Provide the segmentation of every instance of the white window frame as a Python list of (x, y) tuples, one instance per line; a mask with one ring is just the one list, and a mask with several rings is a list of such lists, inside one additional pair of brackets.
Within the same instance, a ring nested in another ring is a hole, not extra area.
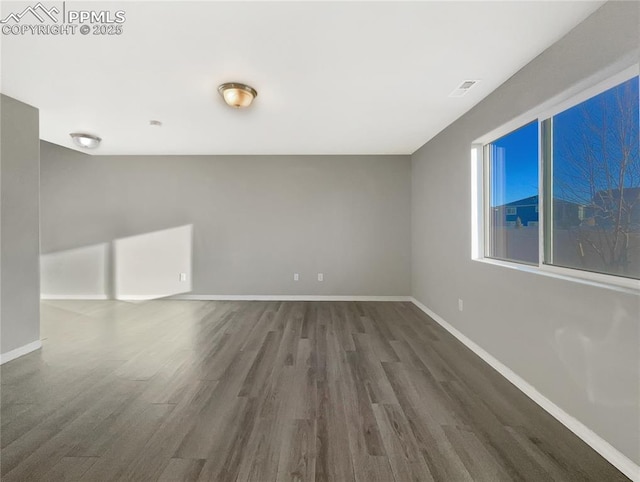
[[(637, 294), (640, 290), (640, 280), (613, 275), (547, 264), (544, 261), (545, 212), (544, 199), (545, 185), (543, 159), (544, 151), (542, 132), (543, 121), (552, 117), (640, 74), (640, 65), (636, 64), (612, 74), (610, 69), (580, 83), (541, 105), (515, 118), (474, 141), (471, 147), (471, 198), (472, 260), (538, 274)], [(485, 196), (489, 193), (489, 176), (486, 175), (484, 158), (487, 154), (486, 147), (492, 142), (534, 121), (538, 122), (538, 182), (539, 186), (538, 199), (539, 255), (538, 265), (534, 265), (486, 257), (485, 248), (487, 241), (486, 222), (490, 219), (489, 205)]]

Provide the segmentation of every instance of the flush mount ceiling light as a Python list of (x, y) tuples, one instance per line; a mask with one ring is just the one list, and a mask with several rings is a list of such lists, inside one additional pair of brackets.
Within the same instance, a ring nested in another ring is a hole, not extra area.
[(71, 133), (70, 135), (75, 145), (82, 148), (89, 149), (93, 149), (98, 147), (101, 141), (100, 137), (91, 134), (83, 133)]
[(257, 95), (257, 91), (253, 88), (245, 84), (233, 82), (229, 83), (225, 83), (219, 86), (218, 90), (227, 104), (234, 108), (244, 108), (250, 106), (252, 102)]

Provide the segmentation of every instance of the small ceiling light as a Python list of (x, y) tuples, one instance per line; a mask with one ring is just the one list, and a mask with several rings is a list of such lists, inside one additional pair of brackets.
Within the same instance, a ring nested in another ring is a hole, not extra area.
[(154, 126), (158, 127), (162, 126), (162, 122), (158, 120), (150, 120), (149, 123), (150, 126)]
[(89, 149), (93, 149), (98, 147), (102, 139), (99, 137), (91, 134), (83, 133), (71, 133), (70, 135), (75, 145), (82, 148)]
[(219, 86), (218, 90), (228, 105), (235, 108), (244, 108), (250, 106), (252, 102), (257, 95), (257, 91), (251, 87), (244, 84), (231, 82), (233, 83), (225, 83)]

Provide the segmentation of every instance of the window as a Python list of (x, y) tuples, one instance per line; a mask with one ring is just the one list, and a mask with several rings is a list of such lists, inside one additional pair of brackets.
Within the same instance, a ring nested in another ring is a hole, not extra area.
[(538, 122), (532, 122), (492, 142), (485, 147), (485, 173), (489, 181), (488, 185), (487, 208), (490, 213), (486, 230), (485, 257), (534, 264), (538, 264), (538, 227), (528, 223), (539, 220), (537, 214), (534, 210), (538, 203)]
[(540, 270), (551, 271), (636, 287), (640, 274), (640, 105), (638, 66), (636, 66), (554, 108), (546, 104), (547, 114), (529, 112), (523, 122), (511, 124), (510, 132), (503, 128), (494, 136), (486, 138), (473, 149), (474, 192), (478, 193), (478, 202), (474, 200), (474, 228), (478, 237), (474, 244), (474, 256), (537, 266)]
[(544, 121), (544, 131), (551, 133), (551, 141), (545, 154), (545, 168), (550, 174), (550, 185), (545, 194), (549, 209), (546, 226), (548, 234), (546, 239), (545, 262), (549, 264), (627, 277), (640, 278), (640, 209), (639, 102), (638, 77), (635, 77), (555, 115)]

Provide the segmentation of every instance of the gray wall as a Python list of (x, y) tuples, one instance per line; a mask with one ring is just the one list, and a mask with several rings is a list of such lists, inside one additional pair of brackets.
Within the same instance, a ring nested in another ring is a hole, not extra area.
[[(638, 2), (610, 2), (518, 73), (468, 113), (412, 155), (412, 291), (414, 296), (511, 369), (559, 406), (582, 422), (634, 461), (640, 462), (639, 346), (640, 300), (637, 295), (490, 265), (471, 260), (470, 146), (474, 140), (612, 64), (638, 60)], [(464, 299), (464, 312), (458, 311), (457, 298)]]
[[(410, 295), (410, 156), (90, 156), (43, 142), (41, 182), (42, 215), (41, 220), (43, 254), (90, 246), (120, 238), (189, 224), (193, 224), (193, 295)], [(300, 273), (301, 281), (293, 282), (293, 272)], [(324, 273), (324, 282), (317, 282), (317, 272)]]
[(0, 353), (4, 354), (15, 349), (39, 340), (39, 145), (39, 114), (37, 109), (1, 94), (0, 114), (1, 118), (0, 141), (1, 177), (1, 274)]

